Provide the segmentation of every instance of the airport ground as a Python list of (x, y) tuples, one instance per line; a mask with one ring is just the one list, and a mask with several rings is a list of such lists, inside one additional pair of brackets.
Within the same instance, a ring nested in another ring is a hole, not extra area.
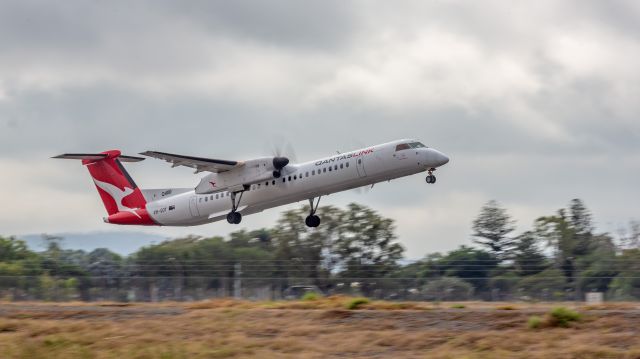
[[(591, 306), (568, 303), (505, 303), (473, 302), (446, 303), (410, 302), (380, 302), (360, 303), (353, 309), (354, 300), (344, 296), (305, 301), (255, 302), (228, 300), (218, 300), (188, 303), (48, 303), (38, 302), (0, 303), (0, 358), (321, 358), (640, 358), (640, 303), (614, 303)], [(582, 314), (580, 320), (570, 323), (568, 327), (529, 327), (528, 322), (533, 315), (542, 318), (553, 308), (560, 306), (571, 308)]]

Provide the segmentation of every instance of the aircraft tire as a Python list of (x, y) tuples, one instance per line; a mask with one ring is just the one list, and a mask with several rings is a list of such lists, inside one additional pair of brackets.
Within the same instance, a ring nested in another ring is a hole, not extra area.
[(234, 224), (240, 224), (242, 219), (242, 215), (238, 212), (234, 212)]
[(305, 223), (307, 227), (313, 227), (313, 216), (310, 215), (305, 218)]
[(305, 224), (309, 227), (314, 228), (319, 226), (320, 224), (320, 220), (319, 216), (315, 215), (310, 215), (305, 218)]

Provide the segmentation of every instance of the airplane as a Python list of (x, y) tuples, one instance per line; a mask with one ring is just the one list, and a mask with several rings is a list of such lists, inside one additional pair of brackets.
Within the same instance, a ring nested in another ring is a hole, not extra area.
[(199, 225), (227, 219), (229, 224), (239, 224), (244, 216), (261, 212), (267, 209), (301, 201), (309, 200), (310, 212), (304, 223), (309, 227), (318, 227), (321, 219), (316, 214), (321, 197), (330, 194), (411, 175), (427, 171), (426, 182), (433, 185), (436, 181), (433, 171), (449, 162), (449, 158), (440, 151), (426, 146), (417, 140), (405, 139), (381, 144), (302, 163), (294, 164), (286, 157), (279, 156), (237, 161), (198, 157), (154, 151), (143, 152), (139, 155), (165, 160), (174, 167), (183, 166), (195, 169), (195, 174), (203, 172), (207, 173), (194, 188), (140, 189), (125, 169), (122, 163), (143, 161), (143, 157), (121, 155), (120, 150), (111, 150), (99, 153), (67, 153), (52, 158), (81, 160), (90, 173), (108, 214), (103, 221), (110, 224), (131, 225), (187, 226)]

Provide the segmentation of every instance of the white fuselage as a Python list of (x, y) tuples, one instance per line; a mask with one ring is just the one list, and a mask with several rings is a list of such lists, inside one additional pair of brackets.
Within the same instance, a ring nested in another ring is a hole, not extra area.
[[(282, 177), (251, 185), (249, 190), (244, 192), (237, 209), (242, 215), (260, 212), (266, 209), (296, 202), (414, 174), (446, 164), (449, 159), (438, 151), (427, 147), (397, 150), (397, 146), (412, 140), (399, 140), (303, 163), (287, 165), (282, 171)], [(149, 214), (157, 224), (169, 226), (187, 226), (208, 223), (224, 219), (232, 209), (231, 193), (223, 192), (211, 194), (196, 194), (194, 190), (184, 191), (149, 202), (146, 207)], [(241, 197), (237, 193), (236, 201)]]

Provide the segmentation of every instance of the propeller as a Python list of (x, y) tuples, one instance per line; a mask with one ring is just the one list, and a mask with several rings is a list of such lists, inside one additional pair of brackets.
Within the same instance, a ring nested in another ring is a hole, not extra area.
[(296, 162), (296, 157), (295, 152), (291, 143), (286, 140), (282, 138), (278, 138), (280, 139), (271, 141), (271, 151), (274, 157), (273, 160), (273, 165), (275, 169), (273, 173), (274, 178), (279, 178), (281, 175), (282, 169), (286, 167), (290, 163), (290, 159)]
[(274, 178), (279, 178), (281, 175), (281, 170), (289, 163), (289, 159), (286, 157), (274, 157), (273, 160), (273, 165), (275, 169), (273, 173)]

